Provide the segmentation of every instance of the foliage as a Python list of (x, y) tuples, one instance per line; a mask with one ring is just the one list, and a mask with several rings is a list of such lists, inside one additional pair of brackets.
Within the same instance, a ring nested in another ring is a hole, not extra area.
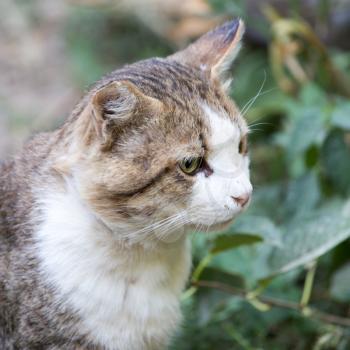
[[(333, 51), (323, 46), (309, 27), (301, 20), (291, 20), (273, 17), (271, 31), (287, 26), (286, 39), (282, 44), (272, 33), (269, 56), (265, 50), (246, 48), (235, 69), (235, 78), (232, 94), (241, 106), (254, 101), (246, 111), (246, 117), (252, 126), (251, 145), (253, 183), (257, 184), (252, 205), (246, 214), (237, 220), (223, 236), (195, 236), (193, 240), (195, 255), (202, 274), (196, 268), (192, 284), (196, 289), (196, 294), (185, 295), (184, 308), (188, 317), (183, 331), (175, 343), (175, 349), (256, 349), (261, 348), (282, 349), (344, 349), (350, 347), (350, 324), (348, 307), (350, 299), (349, 245), (350, 227), (350, 111), (347, 86), (349, 77), (336, 65)], [(286, 57), (274, 57), (274, 52), (294, 40), (296, 34), (302, 39), (300, 50), (291, 56), (300, 69), (296, 74), (286, 63)], [(229, 275), (226, 281), (219, 274), (206, 277), (203, 262), (210, 268), (236, 276), (235, 281)], [(309, 69), (313, 62), (305, 53), (306, 49), (320, 56), (321, 62)], [(341, 81), (323, 79), (331, 70), (341, 77)], [(243, 231), (247, 238), (251, 234), (254, 239), (235, 245), (235, 238), (241, 241)], [(239, 275), (243, 280), (243, 287), (236, 283)], [(299, 72), (304, 72), (304, 79), (299, 79)], [(260, 235), (262, 242), (254, 241)]]

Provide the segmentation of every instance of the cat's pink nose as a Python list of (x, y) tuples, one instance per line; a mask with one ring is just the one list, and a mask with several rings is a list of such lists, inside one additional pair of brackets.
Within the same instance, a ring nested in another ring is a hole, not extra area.
[(242, 207), (244, 207), (248, 202), (251, 196), (251, 194), (250, 193), (247, 193), (243, 194), (239, 196), (235, 197), (236, 196), (231, 196), (232, 199), (238, 204)]

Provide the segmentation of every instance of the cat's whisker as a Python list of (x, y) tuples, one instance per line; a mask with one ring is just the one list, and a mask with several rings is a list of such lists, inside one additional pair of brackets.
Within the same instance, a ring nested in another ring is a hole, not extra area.
[(249, 133), (251, 134), (257, 131), (258, 131), (260, 132), (265, 130), (261, 129), (249, 129)]
[(273, 125), (272, 123), (260, 122), (261, 123), (256, 123), (248, 125), (248, 133), (251, 133), (257, 131), (263, 131), (263, 129), (257, 128), (256, 127), (256, 126), (269, 125), (269, 126)]
[(157, 232), (156, 237), (161, 240), (166, 238), (175, 233), (177, 230), (178, 229), (185, 226), (188, 221), (184, 220), (185, 221), (180, 221), (173, 225), (174, 226), (164, 228), (162, 231)]
[[(198, 209), (197, 207), (192, 207), (191, 210), (187, 211), (186, 215), (183, 219), (183, 221), (178, 221), (180, 222), (175, 223), (170, 227), (165, 227), (161, 233), (162, 235), (167, 236), (172, 233), (179, 227), (184, 226), (190, 223), (194, 218), (193, 219), (192, 214), (195, 214)], [(196, 231), (199, 229), (197, 228), (203, 225), (200, 223), (198, 223), (195, 228), (195, 232)]]
[[(177, 228), (185, 225), (191, 222), (191, 218), (190, 216), (198, 210), (198, 207), (192, 207), (191, 210), (183, 210), (175, 214), (169, 216), (158, 221), (152, 223), (138, 230), (134, 231), (124, 234), (124, 239), (127, 239), (130, 243), (147, 239), (152, 239), (152, 233), (157, 232), (157, 235), (166, 235), (169, 231), (169, 235)], [(137, 224), (142, 226), (142, 223)]]
[(183, 224), (182, 220), (184, 216), (184, 211), (180, 211), (182, 212), (177, 213), (159, 221), (155, 223), (153, 223), (147, 226), (140, 230), (134, 231), (130, 233), (127, 233), (124, 237), (130, 238), (134, 238), (138, 240), (150, 238), (150, 233), (154, 233), (157, 232), (157, 233), (165, 231), (173, 228), (176, 223), (176, 225)]
[[(246, 114), (247, 114), (249, 110), (258, 98), (273, 91), (277, 89), (278, 88), (272, 88), (270, 89), (269, 89), (260, 93), (258, 91), (258, 94), (253, 97), (248, 101), (249, 105), (245, 107), (244, 108), (240, 113), (243, 118)], [(252, 122), (254, 122), (260, 119), (261, 117), (258, 118)]]
[(267, 122), (261, 122), (257, 123), (252, 123), (248, 125), (249, 128), (259, 125), (273, 125), (273, 123)]
[(242, 108), (241, 111), (241, 115), (244, 116), (251, 106), (261, 94), (267, 79), (266, 71), (264, 69), (264, 76), (263, 81), (256, 95), (254, 96), (250, 99), (248, 101)]
[(199, 231), (202, 224), (201, 223), (197, 223), (194, 230), (195, 234)]

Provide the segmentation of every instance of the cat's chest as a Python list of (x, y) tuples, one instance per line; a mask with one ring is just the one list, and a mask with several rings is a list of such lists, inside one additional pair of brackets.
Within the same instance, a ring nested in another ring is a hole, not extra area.
[(70, 297), (70, 304), (76, 308), (84, 326), (83, 332), (90, 334), (93, 341), (104, 346), (109, 349), (156, 349), (158, 344), (166, 344), (168, 335), (174, 331), (180, 319), (179, 298), (187, 278), (189, 265), (184, 263), (189, 259), (180, 253), (179, 257), (182, 261), (173, 261), (172, 266), (165, 265), (137, 267), (108, 274), (100, 274), (96, 271), (90, 271), (85, 280), (80, 280), (75, 291)]
[(173, 333), (180, 319), (179, 298), (188, 276), (191, 262), (188, 242), (183, 238), (174, 243), (161, 245), (161, 248), (147, 253), (140, 251), (118, 249), (110, 243), (108, 236), (94, 220), (79, 207), (69, 208), (73, 204), (61, 202), (47, 203), (44, 220), (37, 234), (37, 246), (43, 274), (50, 284), (54, 285), (58, 296), (81, 319), (81, 332), (88, 335), (92, 342), (108, 349), (159, 349), (168, 341), (168, 335)]
[(110, 349), (158, 349), (158, 345), (167, 343), (169, 333), (173, 333), (180, 320), (179, 298), (188, 276), (190, 264), (188, 249), (184, 247), (184, 251), (178, 251), (172, 258), (154, 262), (145, 261), (144, 265), (132, 264), (127, 268), (106, 273), (91, 270), (86, 281), (79, 281), (79, 286), (71, 297), (72, 304), (78, 309), (84, 325), (94, 340)]

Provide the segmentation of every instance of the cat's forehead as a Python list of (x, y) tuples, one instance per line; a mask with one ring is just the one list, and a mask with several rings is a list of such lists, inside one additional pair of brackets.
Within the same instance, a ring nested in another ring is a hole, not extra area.
[[(221, 84), (211, 80), (207, 74), (203, 71), (192, 67), (183, 65), (176, 61), (167, 59), (162, 59), (157, 58), (143, 61), (127, 67), (125, 71), (120, 71), (122, 77), (130, 81), (140, 88), (145, 94), (161, 100), (166, 105), (175, 109), (188, 110), (194, 114), (198, 114), (198, 109), (203, 112), (203, 106), (206, 105), (220, 117), (227, 117), (237, 123), (244, 128), (244, 121), (240, 116), (238, 110), (232, 101), (223, 92)], [(204, 114), (208, 115), (208, 109), (205, 109)]]
[(167, 105), (182, 108), (191, 108), (191, 106), (197, 99), (208, 100), (212, 100), (216, 99), (214, 89), (205, 73), (192, 67), (184, 65), (174, 60), (157, 58), (153, 58), (147, 60), (141, 61), (123, 68), (114, 72), (110, 76), (106, 76), (106, 80), (126, 80), (132, 83), (146, 95), (150, 96), (162, 101)]
[(220, 85), (212, 81), (200, 70), (183, 65), (176, 61), (156, 58), (136, 63), (114, 72), (110, 78), (114, 80), (126, 80), (132, 83), (145, 94), (161, 101), (169, 113), (153, 114), (154, 122), (162, 129), (167, 129), (167, 134), (176, 134), (179, 139), (197, 139), (199, 134), (207, 138), (211, 135), (216, 135), (215, 139), (222, 138), (224, 142), (228, 139), (235, 139), (241, 134), (246, 134), (246, 126), (233, 102), (226, 96)]

